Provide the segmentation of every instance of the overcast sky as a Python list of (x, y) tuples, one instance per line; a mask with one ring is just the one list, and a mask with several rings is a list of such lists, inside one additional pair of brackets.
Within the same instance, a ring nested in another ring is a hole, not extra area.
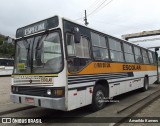
[[(160, 0), (0, 0), (0, 33), (5, 35), (14, 36), (17, 28), (24, 26), (43, 19), (57, 15), (68, 18), (75, 21), (75, 20), (80, 23), (84, 23), (82, 18), (84, 15), (84, 10), (87, 9), (88, 19), (89, 25), (88, 26), (93, 28), (104, 32), (117, 37), (121, 37), (121, 35), (126, 34), (144, 31), (152, 30), (156, 30), (160, 29)], [(149, 44), (151, 46), (155, 45), (157, 42), (154, 44)], [(143, 45), (148, 47), (148, 43)]]

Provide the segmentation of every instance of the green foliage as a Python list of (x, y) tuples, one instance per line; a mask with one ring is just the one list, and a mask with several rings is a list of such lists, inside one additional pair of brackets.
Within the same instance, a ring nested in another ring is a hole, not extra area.
[(0, 41), (0, 45), (4, 44), (3, 43), (3, 41)]
[(4, 37), (0, 35), (0, 45), (2, 45), (5, 38)]
[(14, 51), (14, 45), (11, 43), (4, 42), (5, 39), (4, 36), (0, 35), (0, 57), (9, 57), (7, 58), (13, 57)]

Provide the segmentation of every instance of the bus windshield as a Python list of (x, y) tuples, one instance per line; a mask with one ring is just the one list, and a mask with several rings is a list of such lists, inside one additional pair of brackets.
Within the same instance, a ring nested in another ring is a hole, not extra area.
[(17, 74), (21, 74), (40, 73), (55, 73), (59, 72), (62, 68), (62, 55), (61, 48), (60, 37), (58, 32), (55, 32), (51, 33), (37, 36), (35, 37), (31, 37), (27, 39), (23, 39), (16, 42), (16, 46), (15, 63), (14, 73)]

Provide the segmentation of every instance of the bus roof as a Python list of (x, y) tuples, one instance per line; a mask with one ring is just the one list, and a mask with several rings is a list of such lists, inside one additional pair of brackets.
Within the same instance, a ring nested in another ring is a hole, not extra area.
[(61, 18), (63, 19), (73, 23), (81, 26), (95, 31), (99, 32), (103, 34), (107, 34), (105, 35), (118, 39), (122, 41), (125, 41), (127, 43), (132, 44), (138, 47), (139, 47), (152, 51), (152, 50), (146, 48), (135, 44), (124, 39), (116, 37), (107, 33), (103, 32), (99, 30), (97, 30), (93, 28), (86, 26), (83, 24), (78, 23), (67, 18), (63, 17)]
[[(89, 27), (74, 21), (67, 18), (56, 15), (54, 16), (49, 18), (33, 23), (29, 25), (23, 26), (25, 27), (18, 28), (16, 34), (16, 38), (20, 38), (26, 36), (36, 33), (44, 31), (48, 29), (50, 29), (55, 28), (59, 26), (59, 20), (66, 20), (73, 23), (89, 29), (99, 32), (103, 34), (105, 34), (109, 36), (126, 42), (134, 45), (137, 46), (137, 45), (135, 44), (120, 38), (118, 38), (114, 36), (107, 33), (107, 34), (99, 30), (97, 30), (93, 28)], [(137, 47), (140, 47), (146, 49), (146, 48), (139, 46)]]

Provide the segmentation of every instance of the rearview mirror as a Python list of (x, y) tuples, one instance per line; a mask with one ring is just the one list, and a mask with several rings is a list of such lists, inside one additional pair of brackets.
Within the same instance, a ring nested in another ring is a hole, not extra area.
[(73, 31), (75, 35), (75, 43), (80, 43), (80, 32), (78, 27), (74, 27), (73, 30)]
[(76, 32), (75, 35), (75, 43), (80, 43), (80, 32)]

